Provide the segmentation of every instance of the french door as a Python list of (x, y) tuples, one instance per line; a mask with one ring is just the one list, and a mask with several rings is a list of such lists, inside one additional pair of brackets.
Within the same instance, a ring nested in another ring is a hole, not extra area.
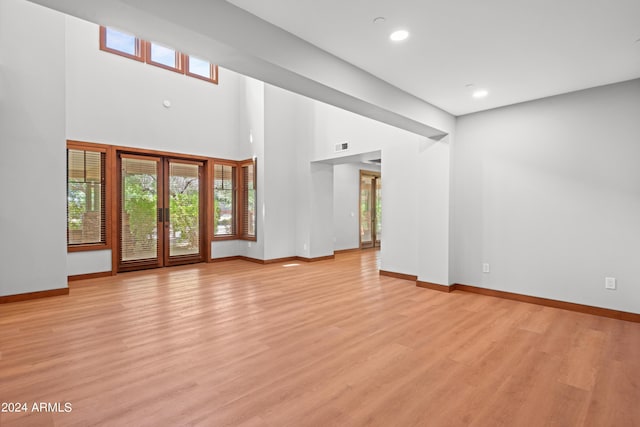
[(360, 248), (380, 247), (382, 233), (381, 226), (381, 178), (379, 173), (366, 171), (361, 171), (360, 176)]
[(127, 271), (190, 263), (200, 262), (204, 260), (203, 187), (201, 183), (204, 163), (200, 162), (162, 157), (123, 153), (119, 153), (117, 165), (119, 173), (119, 238), (118, 271)]

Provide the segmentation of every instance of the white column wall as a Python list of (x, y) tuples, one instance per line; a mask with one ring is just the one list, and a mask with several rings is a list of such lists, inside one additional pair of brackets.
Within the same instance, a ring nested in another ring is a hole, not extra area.
[(22, 0), (0, 0), (0, 119), (0, 180), (4, 183), (0, 211), (0, 296), (67, 288), (66, 245), (66, 194), (65, 181), (66, 169), (65, 140), (65, 18), (62, 14)]

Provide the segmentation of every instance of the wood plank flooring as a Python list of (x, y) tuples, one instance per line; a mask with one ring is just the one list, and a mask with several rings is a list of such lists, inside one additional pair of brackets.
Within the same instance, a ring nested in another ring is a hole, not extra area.
[[(0, 402), (28, 403), (27, 413), (0, 413), (0, 426), (176, 426), (183, 425), (226, 426), (640, 426), (640, 324), (456, 291), (450, 294), (415, 287), (413, 282), (378, 275), (376, 250), (338, 254), (335, 260), (307, 263), (260, 265), (240, 260), (130, 273), (72, 283), (69, 296), (0, 305)], [(71, 412), (32, 412), (33, 402), (72, 404)]]

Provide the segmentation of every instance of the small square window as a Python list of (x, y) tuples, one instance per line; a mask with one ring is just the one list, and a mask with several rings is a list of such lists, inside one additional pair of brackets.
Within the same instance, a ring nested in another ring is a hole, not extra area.
[(186, 74), (193, 77), (212, 82), (217, 84), (217, 66), (209, 62), (196, 57), (191, 56), (187, 56), (186, 65)]
[(182, 55), (174, 49), (152, 42), (147, 42), (147, 63), (178, 72), (183, 72)]
[(100, 49), (115, 54), (133, 59), (213, 83), (218, 84), (218, 66), (207, 61), (196, 57), (191, 57), (172, 48), (153, 42), (142, 40), (131, 34), (111, 28), (100, 26)]
[(144, 61), (143, 52), (141, 41), (133, 35), (112, 28), (100, 27), (100, 49), (108, 52), (113, 53), (140, 61)]

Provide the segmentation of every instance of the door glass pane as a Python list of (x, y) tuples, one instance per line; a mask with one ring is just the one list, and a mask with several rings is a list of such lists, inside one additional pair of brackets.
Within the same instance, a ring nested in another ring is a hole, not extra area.
[(196, 255), (200, 253), (200, 205), (199, 166), (195, 164), (190, 164), (174, 162), (170, 162), (169, 169), (169, 200), (170, 204), (169, 217), (169, 247), (169, 256)]
[(372, 199), (372, 179), (368, 176), (361, 176), (360, 195), (360, 237), (362, 245), (372, 244), (372, 211), (371, 207)]
[(157, 215), (158, 201), (157, 162), (153, 160), (122, 158), (122, 201), (121, 224), (121, 261), (129, 261), (149, 259), (157, 259), (158, 253), (158, 222)]

